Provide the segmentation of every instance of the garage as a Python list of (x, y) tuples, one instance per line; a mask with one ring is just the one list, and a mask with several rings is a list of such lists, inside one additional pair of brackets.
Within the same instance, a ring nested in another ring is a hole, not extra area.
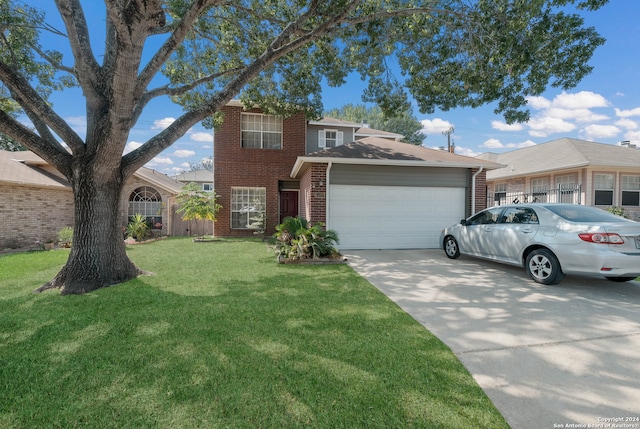
[(484, 208), (486, 201), (486, 171), (505, 166), (486, 160), (481, 160), (448, 152), (370, 136), (364, 139), (298, 157), (290, 176), (300, 181), (300, 215), (311, 222), (321, 222), (338, 233), (340, 250), (378, 249), (422, 249), (439, 247), (438, 239), (442, 229)]
[(439, 247), (438, 238), (442, 228), (448, 226), (465, 217), (465, 188), (447, 187), (379, 186), (351, 185), (331, 185), (329, 189), (329, 206), (328, 227), (336, 231), (340, 239), (340, 249), (392, 249), (435, 248)]

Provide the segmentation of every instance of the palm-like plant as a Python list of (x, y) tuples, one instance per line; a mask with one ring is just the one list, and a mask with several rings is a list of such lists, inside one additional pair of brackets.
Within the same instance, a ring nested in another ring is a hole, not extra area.
[(310, 225), (307, 220), (298, 216), (298, 217), (286, 217), (281, 224), (276, 226), (276, 233), (274, 234), (276, 241), (274, 248), (277, 254), (292, 259), (302, 259), (311, 258), (315, 259), (334, 255), (338, 253), (334, 246), (338, 241), (338, 237), (336, 232), (332, 230), (325, 230), (324, 223), (320, 222)]

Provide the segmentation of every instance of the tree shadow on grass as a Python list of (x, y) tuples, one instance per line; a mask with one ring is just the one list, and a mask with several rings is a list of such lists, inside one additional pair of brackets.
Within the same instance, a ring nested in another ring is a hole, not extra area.
[(12, 298), (6, 302), (0, 333), (0, 427), (248, 427), (505, 427), (504, 421), (449, 350), (402, 311), (346, 267), (294, 267), (252, 281), (220, 280), (211, 293), (194, 287), (195, 294), (186, 294), (153, 285), (153, 279), (142, 277), (127, 283), (84, 296), (62, 297), (53, 294)]

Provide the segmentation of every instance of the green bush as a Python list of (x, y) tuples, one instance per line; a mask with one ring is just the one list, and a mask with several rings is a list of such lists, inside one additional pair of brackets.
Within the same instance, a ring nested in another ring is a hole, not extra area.
[(324, 229), (324, 223), (317, 222), (311, 226), (306, 219), (299, 217), (286, 217), (281, 224), (276, 226), (276, 232), (274, 235), (276, 242), (274, 249), (277, 255), (293, 260), (313, 258), (314, 259), (326, 257), (335, 257), (340, 254), (334, 246), (339, 242), (336, 231)]
[(67, 248), (71, 247), (73, 238), (73, 228), (67, 226), (63, 228), (57, 233), (59, 246)]

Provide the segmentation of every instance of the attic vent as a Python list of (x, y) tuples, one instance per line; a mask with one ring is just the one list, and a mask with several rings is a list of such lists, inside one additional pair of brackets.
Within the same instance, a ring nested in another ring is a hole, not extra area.
[(626, 147), (634, 149), (637, 147), (636, 144), (633, 144), (629, 141), (621, 141), (620, 144), (622, 147)]

